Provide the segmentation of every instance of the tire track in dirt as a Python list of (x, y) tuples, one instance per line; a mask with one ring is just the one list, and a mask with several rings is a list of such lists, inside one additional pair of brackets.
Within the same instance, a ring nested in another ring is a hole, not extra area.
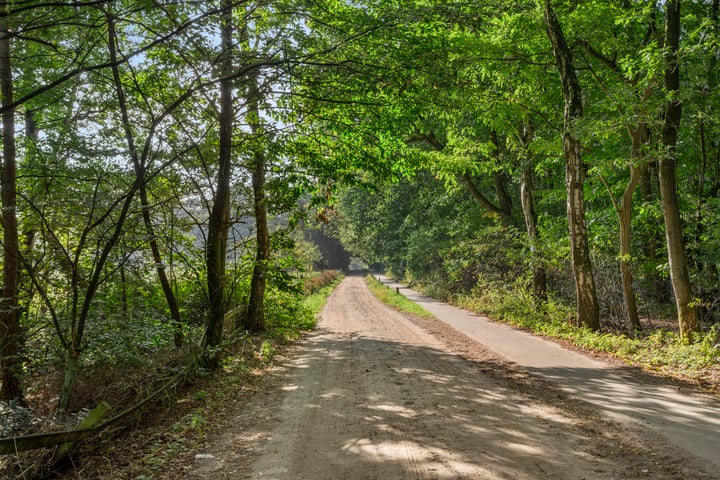
[[(199, 461), (188, 478), (244, 478), (281, 480), (462, 479), (512, 479), (710, 478), (661, 445), (645, 445), (614, 424), (595, 417), (547, 385), (518, 381), (518, 373), (475, 343), (467, 343), (428, 321), (416, 324), (376, 301), (360, 278), (350, 277), (338, 286), (325, 307), (320, 324), (284, 364), (267, 391), (250, 400), (246, 415), (209, 450), (217, 452), (210, 467)], [(472, 351), (472, 355), (459, 354), (447, 346)]]

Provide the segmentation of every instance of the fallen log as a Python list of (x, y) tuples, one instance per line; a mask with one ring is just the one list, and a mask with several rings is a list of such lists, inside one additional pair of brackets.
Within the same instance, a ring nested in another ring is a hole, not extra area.
[(182, 377), (186, 375), (185, 370), (174, 377), (159, 389), (138, 403), (104, 422), (91, 426), (81, 423), (81, 428), (69, 430), (4, 438), (0, 438), (0, 455), (12, 454), (32, 450), (72, 444), (99, 433), (142, 407), (160, 394), (176, 386)]

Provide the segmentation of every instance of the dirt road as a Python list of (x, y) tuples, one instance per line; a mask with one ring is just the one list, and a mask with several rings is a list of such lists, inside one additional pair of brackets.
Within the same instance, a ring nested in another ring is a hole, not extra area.
[(623, 423), (630, 423), (650, 435), (661, 435), (666, 441), (693, 456), (709, 471), (720, 472), (720, 398), (713, 395), (700, 393), (679, 382), (666, 382), (614, 362), (601, 361), (501, 323), (495, 322), (484, 316), (443, 303), (382, 277), (382, 282), (392, 288), (398, 288), (402, 294), (435, 315), (437, 319), (533, 374), (542, 377), (572, 396), (592, 404), (595, 409)]
[(267, 386), (246, 402), (232, 428), (208, 447), (208, 455), (198, 455), (187, 479), (211, 479), (245, 478), (282, 480), (459, 479), (611, 479), (615, 478), (692, 479), (713, 478), (667, 444), (597, 415), (589, 405), (572, 398), (549, 383), (508, 364), (447, 325), (427, 320), (406, 318), (375, 301), (360, 277), (348, 277), (331, 296), (317, 328), (299, 347), (290, 353)]

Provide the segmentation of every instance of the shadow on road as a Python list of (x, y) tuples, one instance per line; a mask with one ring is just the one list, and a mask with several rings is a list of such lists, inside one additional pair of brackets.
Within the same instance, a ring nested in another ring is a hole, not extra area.
[(437, 349), (369, 338), (354, 334), (339, 335), (321, 331), (311, 339), (286, 374), (283, 389), (289, 392), (283, 408), (281, 421), (293, 427), (282, 433), (287, 437), (270, 446), (272, 458), (285, 457), (275, 468), (275, 476), (264, 474), (263, 478), (403, 479), (422, 478), (584, 478), (607, 478), (645, 476), (654, 471), (654, 478), (675, 478), (671, 460), (659, 470), (652, 456), (638, 450), (633, 455), (623, 451), (619, 432), (597, 430), (608, 425), (560, 410), (538, 398), (531, 398), (512, 390), (488, 374), (505, 366), (491, 362), (470, 362)]

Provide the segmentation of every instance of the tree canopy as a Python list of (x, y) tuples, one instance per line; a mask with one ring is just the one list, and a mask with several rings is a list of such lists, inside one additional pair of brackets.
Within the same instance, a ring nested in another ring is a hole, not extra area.
[(220, 367), (222, 343), (240, 330), (260, 331), (273, 325), (265, 307), (281, 291), (294, 296), (307, 252), (294, 232), (318, 223), (355, 255), (448, 297), (497, 289), (525, 293), (538, 309), (550, 301), (573, 307), (570, 321), (595, 330), (614, 320), (638, 331), (641, 318), (664, 313), (676, 316), (686, 341), (719, 318), (720, 218), (719, 1), (679, 2), (489, 0), (485, 2), (406, 0), (389, 1), (151, 0), (40, 1), (0, 2), (0, 78), (3, 139), (2, 166), (3, 295), (0, 304), (2, 400), (24, 400), (23, 381), (43, 365), (63, 365), (58, 408), (71, 409), (76, 373), (89, 365), (138, 359), (146, 352), (200, 345), (206, 368)]

